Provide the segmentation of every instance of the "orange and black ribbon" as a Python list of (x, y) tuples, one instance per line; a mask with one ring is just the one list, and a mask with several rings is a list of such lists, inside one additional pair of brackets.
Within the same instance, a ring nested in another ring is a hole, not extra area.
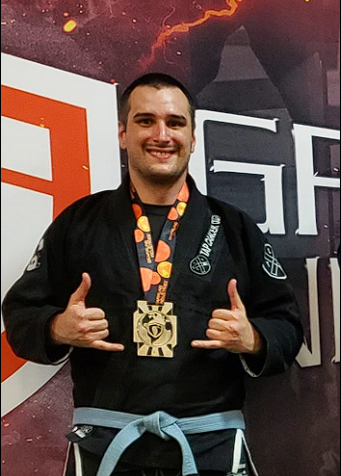
[(167, 219), (161, 233), (161, 236), (155, 253), (152, 237), (150, 223), (141, 200), (132, 184), (131, 187), (132, 205), (137, 224), (134, 234), (136, 243), (139, 262), (141, 279), (146, 301), (150, 304), (156, 304), (161, 305), (165, 304), (167, 291), (172, 272), (174, 254), (176, 242), (176, 235), (180, 221), (185, 214), (190, 195), (189, 189), (186, 182), (180, 192), (174, 204), (170, 209)]

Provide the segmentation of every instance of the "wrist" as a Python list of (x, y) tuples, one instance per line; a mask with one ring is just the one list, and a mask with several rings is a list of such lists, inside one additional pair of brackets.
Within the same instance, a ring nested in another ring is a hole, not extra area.
[(253, 325), (251, 325), (253, 334), (254, 342), (252, 348), (252, 349), (249, 353), (252, 355), (257, 356), (261, 356), (263, 353), (265, 346), (263, 339), (261, 335), (256, 329)]
[(67, 344), (62, 339), (58, 331), (58, 322), (62, 314), (56, 314), (56, 315), (52, 317), (49, 323), (49, 338), (50, 342), (54, 345), (63, 345)]

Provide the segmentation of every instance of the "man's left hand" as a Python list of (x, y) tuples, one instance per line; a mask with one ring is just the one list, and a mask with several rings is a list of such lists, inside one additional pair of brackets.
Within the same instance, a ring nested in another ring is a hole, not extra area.
[(247, 316), (245, 307), (237, 290), (237, 281), (233, 278), (228, 284), (227, 292), (231, 303), (231, 309), (218, 309), (213, 312), (208, 324), (208, 328), (206, 332), (208, 340), (194, 340), (191, 344), (193, 348), (212, 349), (225, 349), (230, 352), (237, 353), (246, 353), (256, 355), (261, 353), (263, 346), (262, 340), (258, 332), (251, 323)]

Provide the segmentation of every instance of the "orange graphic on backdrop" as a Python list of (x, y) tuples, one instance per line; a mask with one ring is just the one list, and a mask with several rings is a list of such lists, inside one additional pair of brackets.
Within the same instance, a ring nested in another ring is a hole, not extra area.
[(51, 158), (52, 166), (52, 180), (48, 180), (3, 168), (1, 169), (3, 182), (53, 196), (54, 202), (53, 214), (55, 218), (67, 206), (79, 198), (90, 193), (89, 160), (86, 113), (85, 109), (5, 86), (1, 86), (2, 100), (1, 115), (13, 119), (37, 126), (49, 129), (50, 135)]
[[(152, 47), (151, 55), (143, 61), (144, 65), (147, 67), (151, 65), (155, 59), (157, 50), (166, 47), (168, 41), (176, 34), (188, 33), (190, 29), (200, 26), (208, 21), (212, 18), (231, 17), (235, 14), (243, 0), (226, 0), (227, 9), (217, 10), (205, 10), (202, 17), (197, 20), (189, 22), (184, 22), (171, 26), (168, 25), (164, 26), (158, 36), (156, 41)], [(308, 3), (312, 0), (303, 0), (304, 2)]]
[(240, 4), (244, 0), (225, 0), (228, 7), (227, 9), (217, 10), (206, 10), (203, 15), (203, 17), (195, 21), (189, 22), (185, 22), (172, 26), (165, 26), (161, 31), (158, 36), (156, 41), (152, 47), (151, 56), (144, 61), (145, 66), (152, 64), (155, 59), (156, 51), (160, 48), (167, 46), (167, 41), (169, 41), (174, 34), (185, 33), (189, 32), (191, 28), (197, 27), (205, 23), (212, 18), (217, 17), (232, 17), (237, 10)]
[[(86, 111), (82, 108), (5, 86), (1, 86), (2, 100), (1, 114), (6, 117), (40, 127), (48, 128), (50, 133), (50, 139), (52, 170), (52, 180), (48, 180), (4, 168), (1, 169), (2, 175), (2, 182), (53, 196), (53, 217), (57, 216), (62, 210), (77, 199), (90, 193), (89, 159), (87, 130)], [(26, 361), (15, 356), (9, 346), (5, 331), (1, 336), (1, 382), (8, 378), (24, 365)]]

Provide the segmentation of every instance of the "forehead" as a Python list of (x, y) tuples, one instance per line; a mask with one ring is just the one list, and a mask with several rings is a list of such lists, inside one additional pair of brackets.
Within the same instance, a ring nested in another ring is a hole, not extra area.
[(190, 118), (190, 105), (188, 100), (184, 93), (179, 89), (175, 87), (162, 87), (159, 89), (152, 86), (139, 86), (131, 93), (129, 106), (130, 104), (129, 116), (133, 117), (136, 114), (144, 113), (164, 116), (167, 115), (180, 115)]

